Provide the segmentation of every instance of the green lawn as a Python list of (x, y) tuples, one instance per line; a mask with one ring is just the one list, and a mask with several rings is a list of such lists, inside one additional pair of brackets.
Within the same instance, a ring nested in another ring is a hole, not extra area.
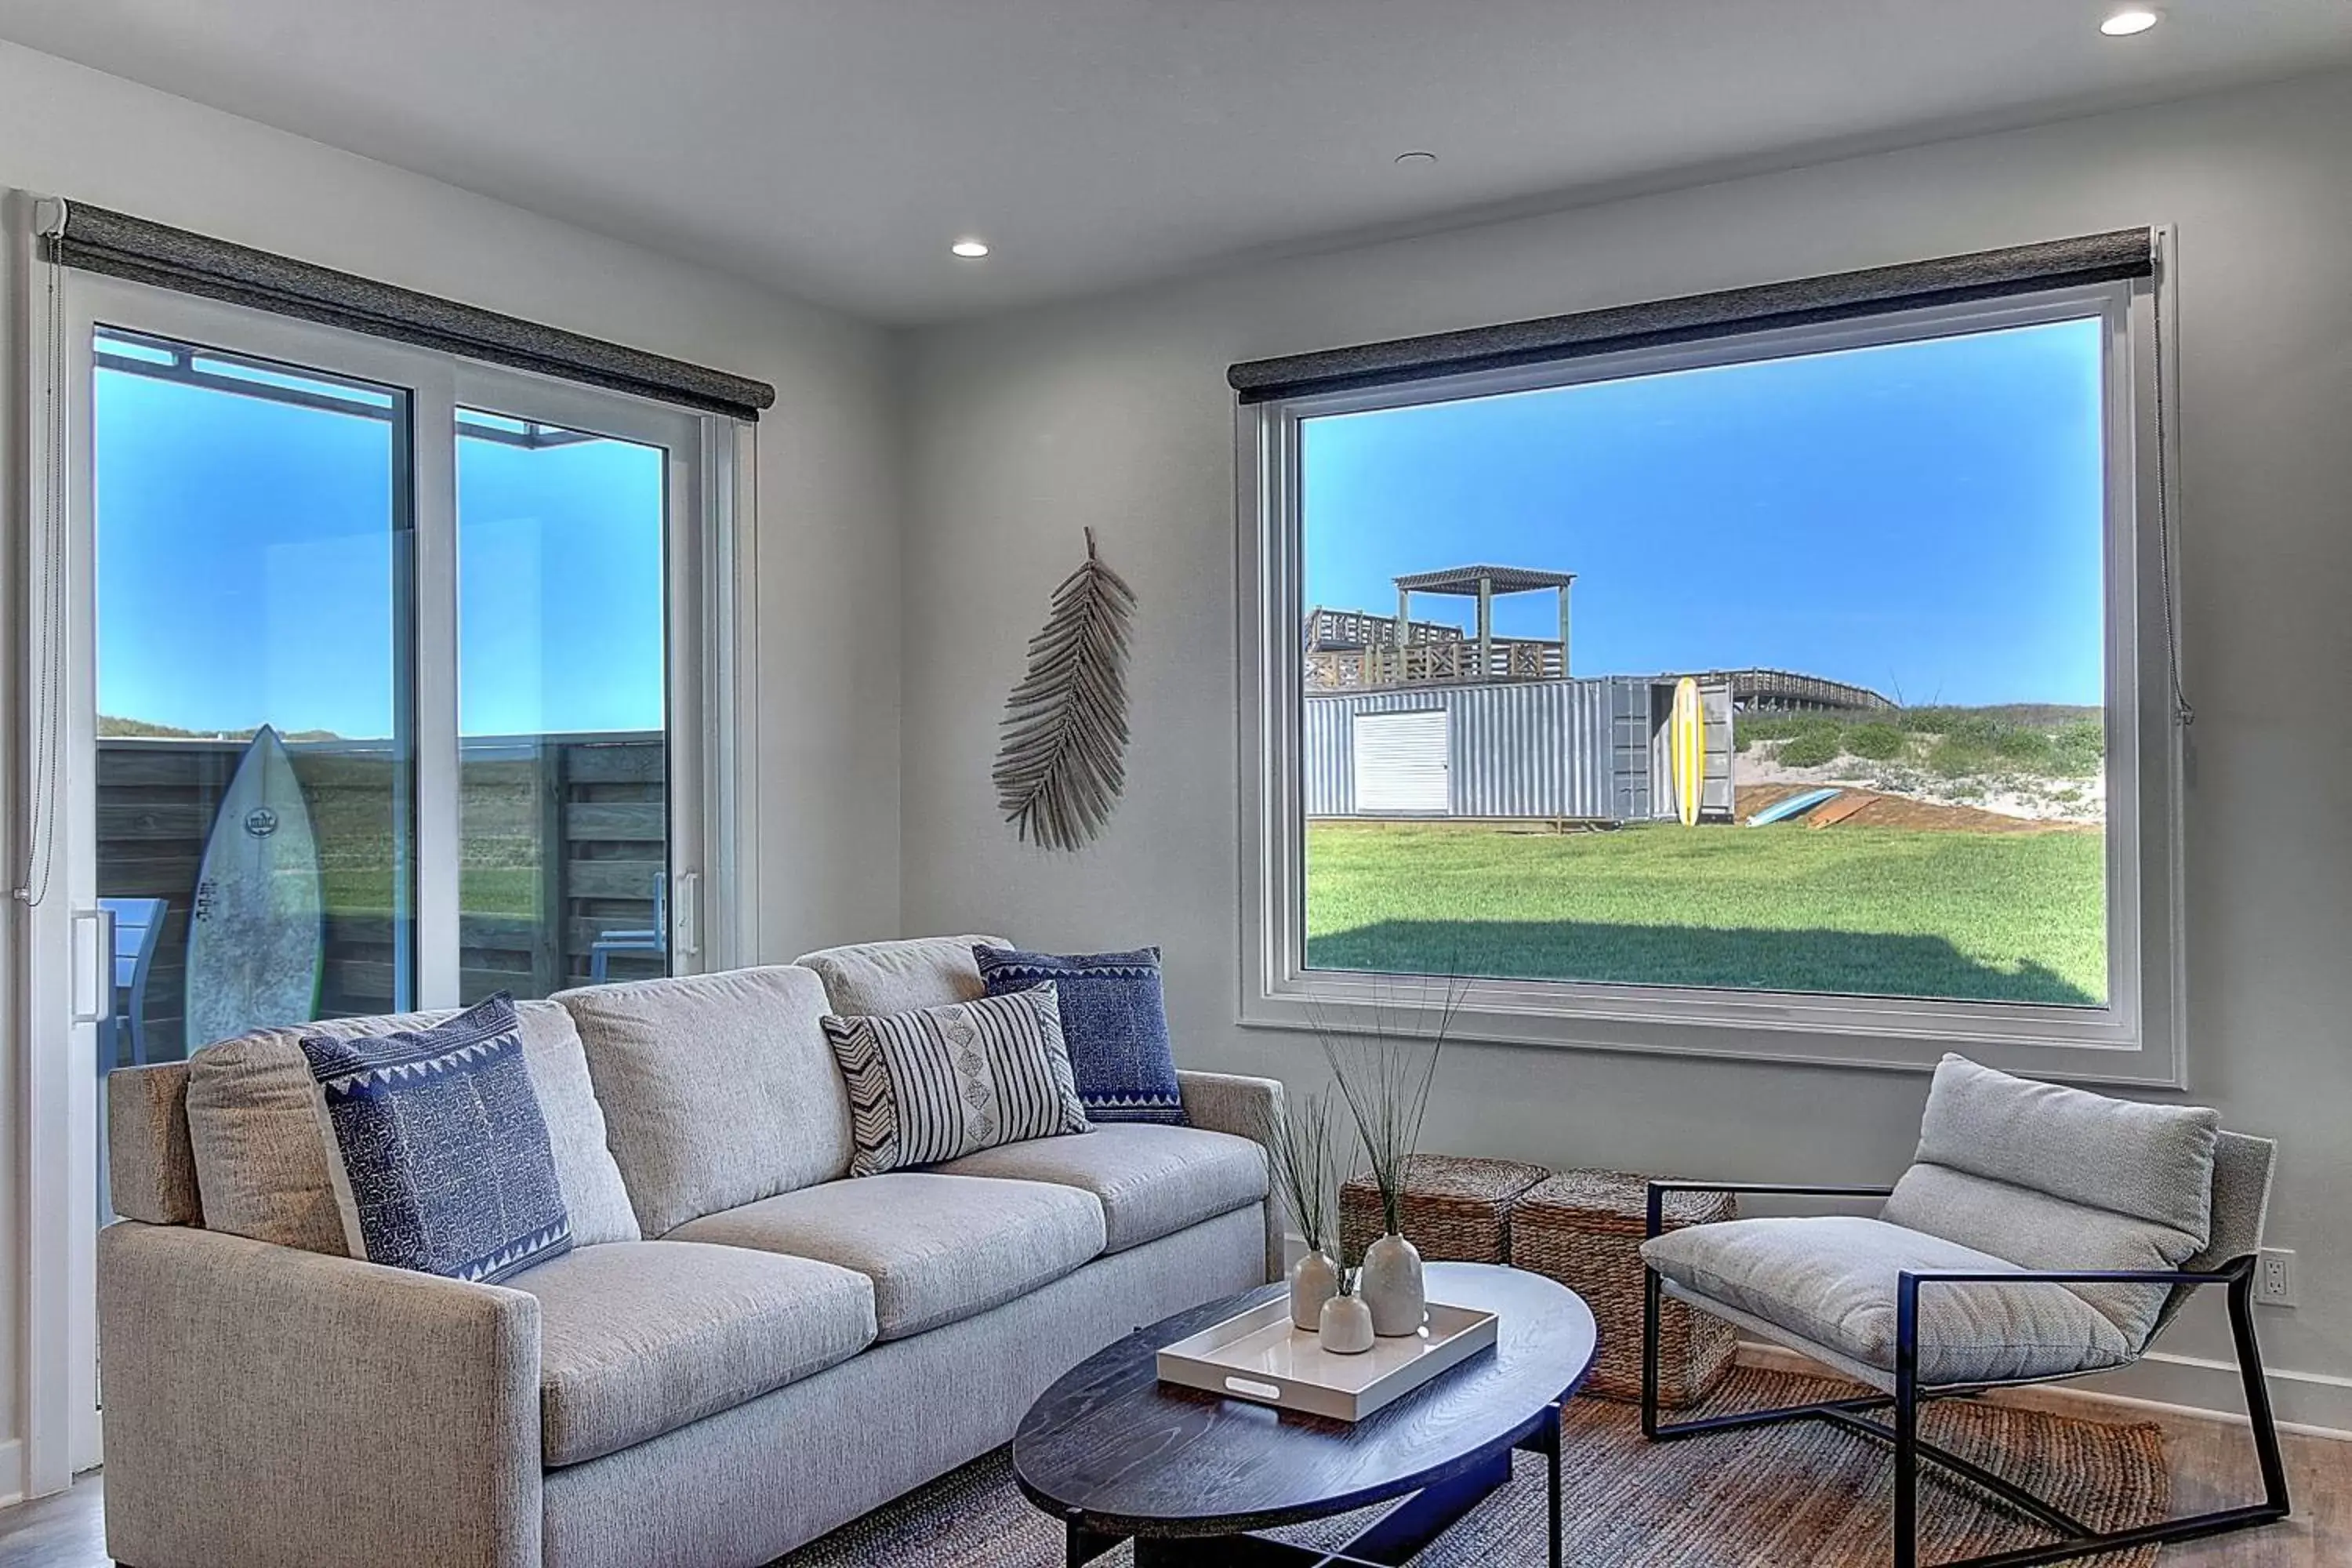
[(2084, 832), (1975, 833), (1859, 827), (1635, 826), (1600, 834), (1515, 833), (1476, 825), (1316, 823), (1307, 828), (1307, 963), (1321, 968), (2092, 1005), (2105, 1000), (2103, 835)]

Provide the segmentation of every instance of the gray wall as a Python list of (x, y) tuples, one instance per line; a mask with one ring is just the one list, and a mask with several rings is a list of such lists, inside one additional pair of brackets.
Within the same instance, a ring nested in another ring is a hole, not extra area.
[[(2352, 78), (2337, 75), (1279, 262), (920, 336), (909, 364), (912, 489), (904, 536), (903, 904), (908, 931), (997, 929), (1045, 946), (1164, 945), (1181, 1056), (1191, 1065), (1318, 1076), (1311, 1039), (1238, 1030), (1232, 409), (1221, 372), (1230, 361), (1889, 262), (2151, 221), (2179, 225), (2183, 569), (2189, 679), (2200, 707), (2188, 814), (2188, 929), (2195, 1090), (2237, 1126), (2284, 1141), (2273, 1239), (2302, 1250), (2304, 1306), (2263, 1319), (2286, 1415), (2352, 1428), (2352, 1195), (2346, 1108), (2352, 1105), (2352, 826), (2344, 793), (2352, 731), (2305, 717), (2299, 694), (2352, 663)], [(1926, 1082), (1914, 1075), (1471, 1046), (1444, 1067), (1429, 1137), (1447, 1149), (1662, 1171), (1856, 1181), (1892, 1176), (1909, 1155)], [(1141, 596), (1128, 804), (1098, 849), (1058, 858), (1020, 847), (992, 811), (988, 768), (998, 713), (1051, 585), (1080, 558), (1086, 524)], [(2179, 1360), (2141, 1372), (2132, 1386), (2159, 1397), (2225, 1403), (2229, 1386), (2213, 1370)], [(2200, 1310), (2168, 1342), (2176, 1355), (2226, 1356), (2218, 1313)]]

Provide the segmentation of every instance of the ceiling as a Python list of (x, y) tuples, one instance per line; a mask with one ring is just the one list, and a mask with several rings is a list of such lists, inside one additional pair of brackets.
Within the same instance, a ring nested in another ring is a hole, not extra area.
[[(2099, 36), (2109, 0), (0, 0), (1, 37), (889, 323), (929, 322), (1136, 282), (1233, 258), (2058, 115), (2352, 62), (2352, 0), (2158, 0), (2165, 22), (2134, 39)], [(957, 261), (946, 247), (966, 234), (995, 247), (985, 261)], [(1405, 150), (1435, 151), (1435, 163), (1397, 164)]]

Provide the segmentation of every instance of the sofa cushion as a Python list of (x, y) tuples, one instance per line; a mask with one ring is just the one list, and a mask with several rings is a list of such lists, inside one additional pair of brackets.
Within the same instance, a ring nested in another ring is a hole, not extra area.
[(852, 1152), (846, 1096), (820, 1023), (827, 1007), (822, 982), (807, 969), (775, 966), (597, 986), (560, 993), (556, 998), (577, 1022), (597, 1096), (604, 1105), (610, 1144), (645, 1236), (658, 1237), (688, 1220), (846, 1174)]
[(1106, 1252), (1118, 1252), (1265, 1199), (1269, 1187), (1263, 1147), (1244, 1138), (1192, 1128), (1124, 1123), (1099, 1125), (1089, 1137), (1034, 1140), (986, 1150), (934, 1168), (941, 1173), (1054, 1183), (1090, 1192), (1101, 1202), (1106, 1221)]
[(1090, 1131), (1061, 1032), (1054, 986), (1046, 984), (1014, 994), (885, 1016), (824, 1017), (824, 1024), (848, 1093), (856, 1150), (851, 1171), (858, 1177), (954, 1158), (1001, 1143)]
[[(259, 1031), (204, 1047), (190, 1058), (185, 1095), (190, 1149), (206, 1227), (340, 1257), (350, 1252), (331, 1178), (310, 1068), (299, 1042), (305, 1037), (339, 1039), (435, 1026), (457, 1016), (451, 1009), (382, 1016), (341, 1018)], [(551, 1001), (525, 1001), (516, 1005), (525, 1058), (544, 1121), (575, 1245), (639, 1239), (640, 1231), (618, 1168), (606, 1146), (606, 1123), (591, 1082), (580, 1037), (567, 1010)]]
[(1058, 1184), (914, 1173), (898, 1173), (806, 1188), (696, 1220), (673, 1232), (674, 1237), (814, 1258), (856, 1271), (872, 1280), (878, 1337), (886, 1342), (978, 1314), (1073, 1271), (1104, 1250), (1103, 1207), (1090, 1194)]
[(497, 1282), (568, 1252), (573, 1244), (545, 1124), (527, 1066), (513, 1002), (502, 993), (432, 1028), (343, 1038), (306, 1036), (300, 1043), (317, 1086), (327, 1134), (328, 1163), (351, 1254), (374, 1263), (486, 1283)]
[(542, 1463), (549, 1468), (578, 1463), (629, 1447), (728, 1408), (850, 1358), (875, 1340), (873, 1289), (864, 1276), (822, 1263), (745, 1249), (657, 1241), (588, 1247), (505, 1282), (540, 1300)]
[(971, 950), (976, 946), (1006, 946), (1002, 938), (973, 936), (915, 939), (843, 946), (808, 953), (794, 962), (820, 974), (834, 1013), (845, 1016), (891, 1014), (981, 998), (985, 990)]
[(1118, 952), (1065, 956), (982, 946), (973, 952), (989, 995), (998, 996), (1048, 982), (1055, 986), (1063, 1032), (1087, 1116), (1097, 1123), (1129, 1122), (1184, 1123), (1185, 1116), (1165, 1011), (1160, 951), (1154, 947)]
[[(1790, 1337), (1798, 1348), (1817, 1344), (1870, 1368), (1891, 1371), (1895, 1363), (1897, 1274), (1906, 1270), (2015, 1271), (2015, 1266), (1993, 1256), (1878, 1220), (1846, 1215), (1739, 1220), (1685, 1227), (1643, 1243), (1643, 1257), (1664, 1277), (1696, 1295), (1725, 1303)], [(2123, 1364), (2137, 1350), (2108, 1319), (2063, 1284), (1927, 1284), (1920, 1288), (1917, 1340), (1919, 1375), (1934, 1384), (2068, 1373)]]

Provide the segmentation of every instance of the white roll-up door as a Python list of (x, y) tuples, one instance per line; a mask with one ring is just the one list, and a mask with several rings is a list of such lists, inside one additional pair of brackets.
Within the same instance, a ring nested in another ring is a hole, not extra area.
[(1448, 809), (1448, 714), (1441, 710), (1406, 712), (1356, 714), (1353, 723), (1353, 769), (1356, 813), (1360, 815), (1443, 814)]

